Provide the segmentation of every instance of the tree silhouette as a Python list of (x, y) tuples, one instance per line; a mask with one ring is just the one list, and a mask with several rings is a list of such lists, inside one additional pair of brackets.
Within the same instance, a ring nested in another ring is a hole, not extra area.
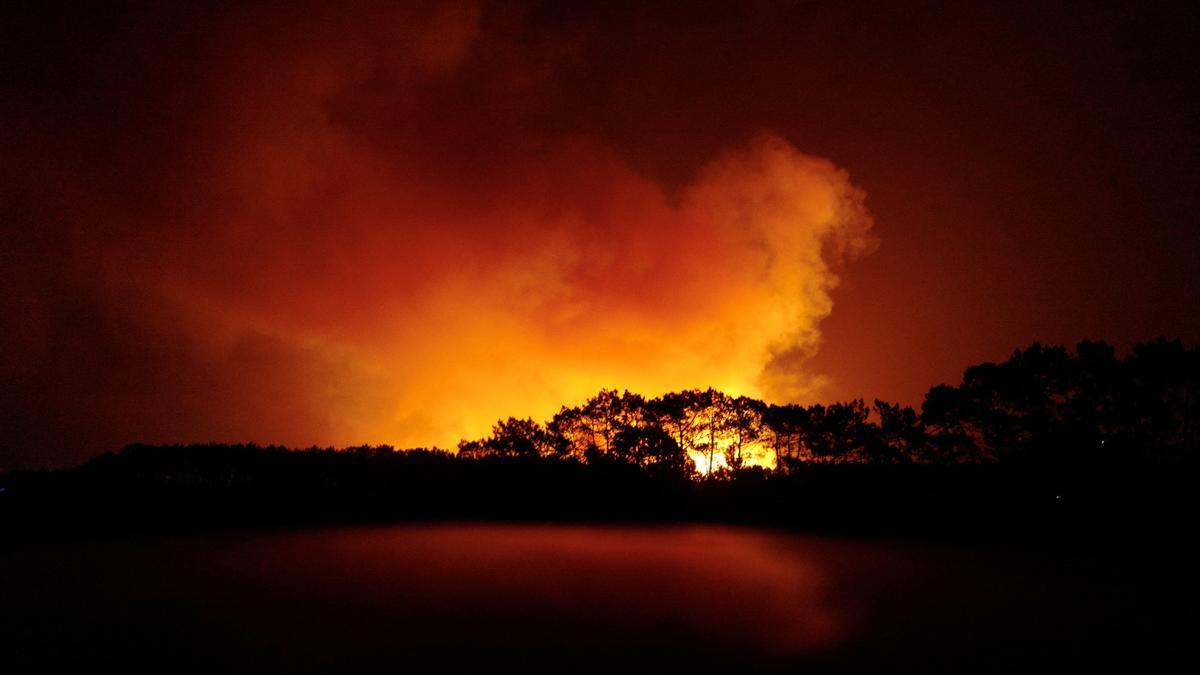
[(863, 449), (865, 461), (876, 463), (903, 463), (928, 460), (927, 435), (920, 417), (913, 408), (889, 403), (876, 399), (873, 407), (879, 419), (877, 431), (870, 436)]
[(697, 439), (694, 443), (694, 448), (707, 456), (707, 464), (706, 475), (711, 477), (714, 470), (715, 454), (725, 437), (727, 426), (724, 413), (728, 409), (730, 397), (726, 394), (711, 388), (701, 391), (692, 391), (689, 402), (689, 412), (696, 421)]
[(695, 472), (695, 464), (691, 458), (670, 435), (657, 426), (628, 426), (620, 431), (615, 438), (612, 455), (617, 458), (647, 469), (653, 475), (673, 475), (681, 477), (691, 477)]
[(1132, 384), (1132, 408), (1135, 427), (1133, 435), (1135, 445), (1146, 459), (1176, 460), (1190, 456), (1200, 444), (1198, 425), (1200, 386), (1200, 349), (1187, 350), (1180, 342), (1161, 339), (1137, 345), (1126, 362)]
[[(389, 494), (390, 485), (403, 484), (410, 495), (429, 495), (419, 481), (406, 483), (397, 477), (397, 466), (476, 486), (484, 483), (594, 485), (613, 480), (636, 482), (636, 476), (677, 479), (696, 477), (697, 459), (708, 460), (702, 474), (715, 489), (726, 480), (743, 487), (771, 477), (800, 484), (814, 464), (1007, 464), (1044, 472), (1058, 481), (1094, 466), (1150, 466), (1195, 464), (1200, 438), (1200, 351), (1162, 338), (1137, 345), (1123, 358), (1104, 342), (1080, 342), (1073, 350), (1036, 343), (1015, 351), (1005, 362), (971, 365), (958, 385), (938, 385), (929, 390), (919, 409), (876, 399), (870, 408), (861, 400), (810, 405), (772, 404), (711, 389), (667, 393), (649, 401), (635, 393), (605, 389), (579, 406), (561, 408), (544, 427), (532, 418), (498, 420), (487, 437), (459, 442), (457, 454), (422, 449), (398, 451), (390, 446), (360, 446), (346, 449), (314, 448), (296, 452), (273, 446), (130, 446), (117, 457), (100, 457), (88, 470), (119, 465), (136, 469), (120, 479), (174, 494), (207, 491), (229, 496), (286, 485), (290, 493), (347, 494), (349, 499)], [(773, 466), (760, 467), (760, 448), (773, 453)], [(324, 471), (334, 454), (340, 463), (336, 471)]]
[(1127, 357), (1118, 359), (1112, 347), (1102, 342), (1080, 342), (1074, 350), (1036, 343), (1016, 351), (1004, 362), (979, 364), (967, 368), (959, 385), (938, 385), (929, 390), (918, 412), (912, 408), (876, 399), (870, 408), (861, 400), (807, 406), (766, 404), (749, 396), (732, 396), (712, 388), (669, 393), (649, 401), (634, 393), (605, 389), (578, 407), (563, 407), (543, 429), (533, 421), (511, 419), (498, 423), (489, 438), (461, 443), (462, 457), (495, 456), (573, 458), (584, 463), (603, 456), (642, 467), (661, 464), (678, 467), (695, 452), (708, 460), (704, 476), (716, 477), (716, 459), (723, 459), (726, 473), (746, 469), (750, 449), (761, 447), (772, 451), (775, 471), (784, 475), (808, 463), (870, 463), (874, 464), (994, 462), (1066, 467), (1122, 461), (1192, 462), (1200, 439), (1200, 352), (1162, 338), (1137, 345)]
[(492, 435), (486, 439), (478, 441), (460, 443), (459, 454), (469, 457), (489, 456), (535, 458), (556, 454), (556, 449), (551, 436), (536, 422), (531, 419), (519, 419), (510, 417), (506, 420), (497, 422), (493, 427)]
[(627, 428), (638, 426), (644, 423), (645, 400), (639, 395), (627, 391), (619, 394), (614, 390), (604, 389), (581, 406), (574, 408), (562, 408), (546, 426), (557, 439), (559, 454), (583, 458), (590, 448), (604, 456), (612, 451), (617, 435)]
[(691, 391), (669, 393), (648, 402), (645, 417), (649, 423), (661, 429), (668, 434), (685, 453), (696, 450), (695, 438), (700, 408), (693, 403), (697, 392)]
[(762, 420), (767, 442), (774, 452), (777, 470), (782, 473), (787, 472), (803, 461), (809, 451), (804, 441), (809, 422), (809, 411), (804, 407), (796, 404), (778, 405), (772, 404), (763, 411)]
[(726, 397), (719, 399), (721, 422), (728, 440), (725, 450), (726, 465), (735, 470), (740, 469), (744, 466), (746, 449), (756, 443), (764, 434), (762, 416), (765, 405), (760, 401), (744, 396), (734, 398)]

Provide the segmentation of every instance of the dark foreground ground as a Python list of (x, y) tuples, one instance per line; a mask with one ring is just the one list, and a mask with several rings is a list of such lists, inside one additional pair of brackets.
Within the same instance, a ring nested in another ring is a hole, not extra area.
[(1069, 547), (819, 536), (733, 526), (412, 524), (408, 525), (174, 534), (20, 534), (0, 544), (0, 623), (6, 672), (505, 672), (1128, 673), (1195, 672), (1196, 561), (1181, 550), (1149, 549), (1114, 540)]

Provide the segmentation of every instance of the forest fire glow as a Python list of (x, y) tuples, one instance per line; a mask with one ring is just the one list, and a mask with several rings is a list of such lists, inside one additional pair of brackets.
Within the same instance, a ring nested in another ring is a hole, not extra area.
[[(479, 435), (499, 416), (512, 412), (546, 418), (564, 401), (580, 400), (609, 385), (653, 394), (712, 385), (730, 392), (793, 398), (809, 393), (815, 382), (797, 363), (817, 346), (817, 324), (830, 310), (828, 291), (834, 280), (819, 252), (829, 239), (859, 236), (865, 220), (856, 196), (842, 175), (826, 163), (799, 155), (777, 139), (763, 138), (751, 148), (717, 163), (685, 196), (682, 209), (667, 208), (665, 195), (651, 194), (649, 207), (632, 210), (630, 190), (651, 190), (622, 175), (631, 185), (596, 186), (622, 212), (618, 217), (577, 213), (557, 222), (528, 225), (527, 250), (507, 250), (492, 266), (476, 268), (466, 280), (459, 269), (447, 268), (432, 280), (434, 302), (397, 311), (421, 317), (422, 326), (453, 326), (429, 343), (424, 336), (404, 336), (393, 356), (395, 371), (414, 374), (392, 385), (395, 392), (404, 392), (398, 412), (408, 422), (379, 430), (387, 437), (426, 430), (412, 429), (415, 413), (436, 442)], [(843, 201), (845, 208), (822, 219), (809, 211), (811, 195)], [(426, 410), (461, 409), (460, 419), (433, 419)], [(481, 231), (505, 236), (504, 231), (483, 225)], [(421, 354), (416, 373), (409, 361)], [(402, 443), (426, 441), (409, 435)]]
[[(496, 87), (521, 86), (536, 100), (542, 54), (517, 52), (510, 36), (481, 30), (477, 11), (417, 13), (383, 9), (331, 24), (311, 15), (286, 17), (291, 39), (265, 50), (251, 27), (280, 17), (249, 9), (198, 44), (206, 70), (197, 91), (167, 93), (179, 129), (157, 168), (111, 165), (109, 171), (140, 174), (140, 193), (112, 192), (89, 164), (67, 172), (38, 206), (59, 228), (47, 235), (65, 249), (89, 252), (55, 282), (77, 289), (74, 309), (24, 295), (31, 336), (55, 332), (65, 310), (90, 317), (92, 378), (126, 383), (117, 400), (106, 402), (106, 427), (67, 416), (62, 423), (95, 443), (221, 440), (343, 445), (366, 442), (448, 447), (486, 433), (498, 418), (510, 415), (546, 420), (562, 406), (612, 386), (652, 395), (706, 386), (777, 401), (810, 400), (823, 383), (805, 364), (820, 344), (820, 322), (831, 312), (837, 267), (873, 247), (864, 193), (831, 161), (801, 153), (784, 138), (765, 131), (717, 154), (684, 186), (666, 186), (641, 174), (620, 153), (586, 134), (554, 132), (530, 123), (538, 112), (488, 100)], [(40, 362), (53, 341), (31, 340), (15, 348), (9, 370)], [(153, 143), (139, 128), (129, 130), (129, 145)]]
[(17, 0), (0, 9), (0, 636), (19, 636), (5, 672), (90, 672), (98, 663), (195, 672), (423, 672), (800, 673), (1097, 671), (1176, 672), (1194, 659), (1194, 611), (1180, 597), (1196, 575), (1186, 550), (1200, 473), (1200, 78), (1200, 34), (1186, 3), (555, 2), (544, 0), (269, 0), (93, 3)]

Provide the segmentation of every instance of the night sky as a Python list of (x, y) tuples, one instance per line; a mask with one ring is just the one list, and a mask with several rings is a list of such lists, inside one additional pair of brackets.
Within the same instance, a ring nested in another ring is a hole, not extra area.
[(1199, 344), (1200, 29), (1183, 3), (723, 3), (469, 4), (280, 3), (276, 5), (155, 3), (93, 7), (16, 2), (0, 12), (0, 468), (64, 465), (131, 442), (385, 443), (450, 447), (509, 415), (542, 419), (609, 386), (654, 395), (695, 386), (801, 403), (863, 397), (918, 404), (925, 390), (1028, 343), (1106, 339), (1120, 349), (1161, 334)]

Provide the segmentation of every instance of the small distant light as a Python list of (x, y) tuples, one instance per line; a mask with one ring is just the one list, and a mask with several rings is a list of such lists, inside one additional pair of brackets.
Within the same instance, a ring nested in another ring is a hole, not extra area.
[(1060, 494), (1059, 495), (1055, 495), (1055, 501), (1060, 504), (1064, 502), (1064, 496)]

